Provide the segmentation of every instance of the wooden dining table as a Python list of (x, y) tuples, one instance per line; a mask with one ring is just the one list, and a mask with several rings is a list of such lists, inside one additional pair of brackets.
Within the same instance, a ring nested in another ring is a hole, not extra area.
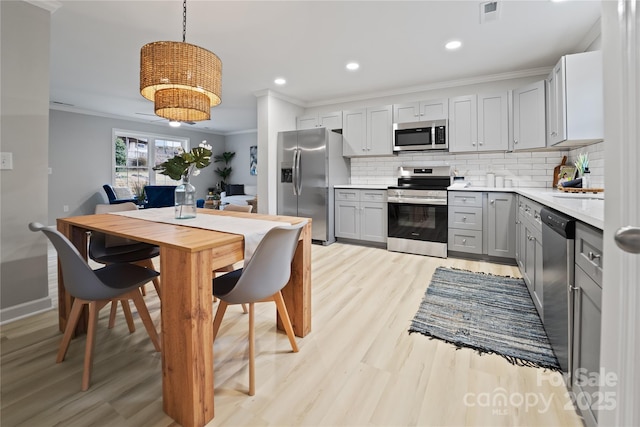
[[(97, 231), (160, 246), (163, 410), (184, 427), (203, 426), (214, 417), (214, 382), (212, 282), (214, 270), (242, 260), (244, 256), (244, 236), (240, 235), (152, 221), (111, 214), (98, 214), (57, 219), (57, 229), (67, 236), (86, 259), (88, 232)], [(198, 215), (222, 215), (283, 222), (292, 224), (308, 221), (301, 234), (293, 260), (291, 279), (282, 291), (296, 336), (305, 337), (311, 330), (311, 220), (305, 218), (198, 209)], [(58, 266), (59, 326), (63, 332), (74, 299), (64, 291), (64, 279)], [(82, 333), (87, 326), (81, 322), (76, 332)], [(278, 318), (278, 328), (283, 328)]]

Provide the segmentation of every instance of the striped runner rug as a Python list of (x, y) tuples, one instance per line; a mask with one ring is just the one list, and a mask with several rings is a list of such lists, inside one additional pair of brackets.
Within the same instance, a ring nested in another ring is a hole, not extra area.
[(458, 348), (466, 347), (476, 350), (481, 354), (490, 353), (500, 355), (515, 365), (528, 366), (560, 370), (557, 360), (553, 352), (539, 316), (523, 279), (500, 276), (455, 269), (438, 267), (434, 274), (419, 308), (410, 326), (409, 333), (415, 332), (453, 344)]

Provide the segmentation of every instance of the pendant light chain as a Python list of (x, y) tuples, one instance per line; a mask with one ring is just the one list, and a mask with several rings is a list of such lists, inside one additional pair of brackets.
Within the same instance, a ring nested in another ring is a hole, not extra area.
[(186, 42), (186, 0), (183, 0), (183, 43)]

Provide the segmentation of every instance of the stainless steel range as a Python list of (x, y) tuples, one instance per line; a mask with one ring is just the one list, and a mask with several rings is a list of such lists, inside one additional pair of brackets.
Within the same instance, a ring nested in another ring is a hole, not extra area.
[(451, 182), (449, 166), (435, 166), (433, 167), (399, 167), (398, 185), (388, 187), (388, 231), (387, 250), (447, 258), (448, 213), (447, 202), (447, 188)]

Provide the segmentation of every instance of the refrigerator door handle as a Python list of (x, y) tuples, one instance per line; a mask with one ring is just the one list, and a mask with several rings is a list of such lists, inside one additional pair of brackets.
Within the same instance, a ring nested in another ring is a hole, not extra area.
[(297, 160), (298, 154), (298, 150), (296, 147), (293, 151), (293, 158), (292, 173), (293, 193), (296, 197), (298, 195), (297, 186), (298, 179)]
[(301, 183), (301, 179), (300, 166), (302, 150), (298, 149), (297, 150), (297, 156), (296, 161), (295, 168), (297, 172), (297, 178), (296, 182), (297, 190), (297, 195), (300, 195), (302, 190)]

